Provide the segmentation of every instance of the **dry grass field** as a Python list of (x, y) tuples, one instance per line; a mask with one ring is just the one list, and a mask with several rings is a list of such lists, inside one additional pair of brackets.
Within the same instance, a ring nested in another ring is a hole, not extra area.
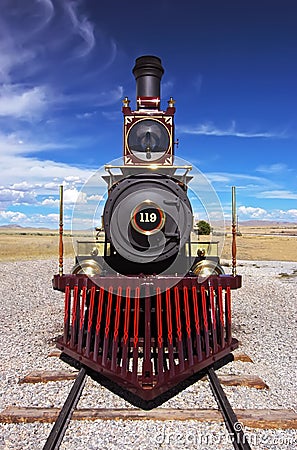
[[(254, 235), (245, 235), (243, 230), (242, 235), (237, 237), (237, 260), (282, 261), (297, 261), (297, 237), (283, 236), (280, 237), (271, 235), (272, 236)], [(231, 251), (231, 236), (228, 236), (225, 240), (225, 242), (222, 254), (222, 259), (230, 259)]]
[[(237, 259), (242, 260), (266, 260), (289, 261), (297, 261), (297, 225), (283, 227), (277, 226), (270, 227), (244, 226), (240, 228), (242, 235), (237, 237)], [(34, 260), (39, 259), (48, 259), (58, 257), (58, 245), (59, 239), (57, 231), (44, 229), (8, 228), (2, 227), (0, 230), (0, 261)], [(66, 231), (64, 238), (64, 254), (66, 258), (73, 257), (74, 253), (72, 239), (70, 233)], [(225, 237), (223, 251), (221, 257), (225, 260), (231, 260), (231, 236), (229, 232)], [(203, 240), (209, 239), (205, 236)]]
[[(27, 260), (48, 259), (58, 257), (59, 239), (58, 233), (53, 230), (32, 229), (20, 228), (0, 228), (0, 261), (10, 261)], [(68, 232), (64, 237), (64, 251), (65, 257), (72, 257), (74, 254), (72, 239)]]

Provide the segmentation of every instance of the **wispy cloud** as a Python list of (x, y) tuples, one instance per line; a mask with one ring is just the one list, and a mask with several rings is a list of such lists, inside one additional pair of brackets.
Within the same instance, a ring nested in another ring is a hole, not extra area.
[(97, 114), (96, 110), (91, 112), (87, 112), (76, 114), (76, 118), (82, 120), (87, 120), (91, 118)]
[(102, 116), (106, 119), (110, 121), (122, 121), (122, 113), (118, 110), (114, 110), (116, 111), (102, 111)]
[[(31, 138), (29, 134), (24, 130), (22, 130), (15, 133), (5, 134), (0, 134), (0, 162), (3, 168), (9, 165), (10, 157), (12, 160), (19, 155), (26, 155), (36, 153), (41, 153), (44, 151), (62, 149), (73, 148), (73, 144), (66, 143), (62, 142), (51, 141), (42, 139)], [(2, 180), (6, 173), (1, 173)]]
[(274, 163), (276, 164), (266, 165), (267, 166), (262, 165), (256, 168), (256, 171), (268, 174), (278, 174), (287, 170), (288, 170), (288, 168), (286, 164), (280, 163)]
[(201, 90), (203, 78), (201, 74), (197, 74), (199, 75), (194, 79), (193, 83), (195, 90), (199, 93)]
[(273, 190), (271, 191), (265, 191), (258, 194), (258, 197), (262, 198), (281, 199), (297, 199), (297, 193), (287, 190)]
[(163, 82), (161, 87), (162, 89), (162, 95), (163, 99), (169, 98), (168, 97), (173, 95), (174, 83), (174, 81), (173, 80), (169, 80), (165, 82)]
[(259, 189), (263, 190), (264, 186), (266, 189), (271, 188), (271, 189), (279, 187), (276, 183), (264, 177), (256, 176), (248, 174), (241, 173), (221, 172), (210, 172), (206, 174), (207, 178), (212, 182), (221, 185), (225, 188), (229, 189), (230, 185), (235, 185), (239, 188), (248, 190), (253, 189)]
[[(73, 53), (78, 58), (83, 58), (92, 51), (96, 43), (94, 25), (90, 19), (81, 12), (80, 6), (81, 2), (77, 0), (66, 2), (58, 0), (33, 0), (29, 3), (25, 2), (12, 2), (8, 0), (2, 2), (1, 29), (1, 43), (3, 54), (7, 56), (12, 63), (8, 66), (11, 70), (16, 62), (14, 56), (25, 54), (25, 58), (21, 58), (21, 62), (29, 57), (34, 58), (38, 55), (41, 57), (49, 51), (57, 49), (57, 42), (62, 47), (69, 46)], [(39, 44), (47, 40), (47, 45), (45, 49), (41, 49), (37, 42), (34, 46), (33, 43), (39, 38)], [(52, 30), (56, 33), (51, 35)], [(22, 46), (17, 45), (21, 42)]]
[(223, 129), (216, 126), (212, 123), (205, 123), (199, 124), (195, 126), (184, 126), (182, 125), (177, 127), (178, 132), (180, 133), (196, 135), (215, 136), (222, 137), (226, 136), (227, 137), (250, 138), (284, 138), (286, 137), (285, 133), (277, 133), (269, 131), (265, 132), (240, 131), (236, 129), (236, 124), (233, 120), (229, 128)]
[[(74, 150), (82, 144), (83, 138), (65, 136), (65, 123), (72, 122), (68, 129), (73, 130), (73, 117), (80, 119), (89, 119), (97, 114), (99, 109), (119, 101), (123, 96), (123, 87), (110, 81), (101, 83), (105, 78), (105, 73), (113, 63), (117, 55), (117, 46), (113, 39), (95, 26), (91, 18), (84, 13), (84, 4), (78, 0), (66, 2), (59, 0), (33, 0), (29, 2), (14, 2), (3, 0), (1, 4), (0, 31), (0, 161), (1, 170), (0, 191), (0, 208), (3, 212), (2, 219), (16, 222), (24, 218), (24, 206), (49, 208), (57, 206), (57, 196), (59, 183), (65, 186), (64, 198), (66, 207), (86, 200), (79, 197), (79, 189), (90, 176), (93, 171), (76, 164), (54, 161), (55, 156), (59, 155), (58, 150)], [(51, 220), (52, 215), (32, 214), (27, 216), (27, 224), (35, 217), (42, 221)], [(8, 211), (12, 206), (14, 210), (20, 204), (20, 212)], [(96, 59), (100, 64), (92, 64)]]
[(82, 42), (76, 50), (76, 57), (83, 57), (90, 53), (95, 46), (94, 25), (89, 21), (87, 17), (79, 14), (78, 11), (78, 2), (63, 2), (63, 5), (71, 21), (73, 28), (73, 33), (77, 35), (81, 38)]
[[(39, 120), (52, 109), (65, 109), (70, 103), (85, 104), (92, 104), (95, 108), (111, 104), (118, 101), (122, 96), (123, 90), (122, 86), (111, 87), (106, 84), (106, 89), (101, 92), (94, 89), (94, 79), (99, 80), (98, 75), (107, 70), (114, 61), (117, 54), (117, 46), (113, 39), (103, 33), (100, 29), (96, 29), (90, 18), (83, 13), (81, 2), (77, 1), (64, 2), (51, 0), (33, 0), (30, 4), (26, 2), (12, 2), (4, 0), (1, 6), (0, 31), (0, 118), (9, 118), (25, 120)], [(94, 51), (94, 59), (100, 60), (100, 66), (93, 67), (91, 55)]]

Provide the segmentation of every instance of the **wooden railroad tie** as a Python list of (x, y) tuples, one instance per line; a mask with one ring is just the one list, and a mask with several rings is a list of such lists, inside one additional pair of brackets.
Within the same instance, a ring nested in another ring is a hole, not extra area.
[[(137, 409), (121, 409), (94, 408), (90, 409), (78, 409), (73, 412), (72, 420), (159, 420), (163, 421), (170, 420), (176, 420), (180, 421), (191, 420), (195, 420), (201, 422), (221, 422), (222, 418), (221, 414), (218, 410), (212, 409), (177, 409), (159, 408), (149, 411), (145, 411)], [(293, 410), (287, 409), (245, 409), (235, 409), (238, 420), (246, 426), (253, 428), (268, 429), (297, 429), (297, 415)], [(51, 423), (55, 421), (59, 412), (59, 408), (42, 408), (20, 407), (12, 406), (4, 409), (0, 414), (0, 423), (20, 423), (47, 422)]]
[(234, 354), (234, 361), (238, 361), (245, 362), (253, 363), (253, 361), (249, 356), (244, 353), (240, 353), (236, 352)]
[(57, 371), (51, 370), (52, 371), (42, 370), (36, 370), (38, 371), (33, 371), (29, 373), (24, 377), (19, 380), (19, 384), (30, 383), (44, 383), (52, 381), (56, 381), (75, 380), (79, 372), (75, 371), (71, 371), (61, 370)]
[[(52, 381), (74, 380), (77, 376), (78, 372), (62, 371), (33, 371), (28, 374), (18, 382), (21, 384), (28, 383), (44, 383)], [(219, 379), (222, 384), (228, 386), (242, 386), (259, 389), (269, 389), (268, 385), (259, 377), (254, 375), (218, 375)], [(207, 376), (201, 379), (203, 380), (207, 380)]]

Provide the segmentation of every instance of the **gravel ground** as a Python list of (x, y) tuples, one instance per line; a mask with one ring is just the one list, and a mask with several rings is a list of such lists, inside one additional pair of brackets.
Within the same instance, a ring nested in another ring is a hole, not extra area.
[[(292, 276), (297, 269), (297, 262), (247, 262), (241, 261), (237, 271), (243, 275), (243, 288), (233, 294), (233, 322), (234, 334), (241, 342), (241, 349), (253, 359), (254, 363), (234, 362), (221, 369), (220, 373), (250, 374), (259, 375), (270, 387), (270, 391), (259, 391), (255, 389), (223, 387), (234, 408), (293, 408), (297, 412), (296, 385), (296, 348), (297, 334), (296, 319), (297, 277)], [(59, 358), (47, 358), (48, 353), (54, 348), (53, 338), (62, 331), (63, 309), (63, 294), (51, 290), (51, 275), (57, 272), (57, 262), (44, 260), (6, 263), (1, 264), (0, 276), (2, 289), (0, 317), (1, 357), (0, 388), (0, 410), (9, 405), (26, 406), (61, 407), (73, 382), (69, 381), (19, 386), (18, 381), (30, 371), (36, 369), (69, 369)], [(201, 423), (193, 421), (181, 422), (173, 420), (165, 422), (157, 421), (117, 421), (71, 422), (60, 450), (135, 449), (228, 449), (234, 448), (226, 438), (224, 424)], [(36, 450), (42, 449), (52, 424), (0, 424), (0, 450)], [(255, 430), (246, 428), (245, 432), (250, 437), (252, 449), (297, 449), (296, 430)], [(216, 407), (207, 382), (198, 382), (163, 405), (168, 408), (203, 408)], [(78, 407), (132, 407), (127, 403), (89, 379)]]

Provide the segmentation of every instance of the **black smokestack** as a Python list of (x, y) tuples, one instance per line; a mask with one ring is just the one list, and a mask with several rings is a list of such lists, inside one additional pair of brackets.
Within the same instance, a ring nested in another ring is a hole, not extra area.
[[(155, 56), (142, 56), (136, 59), (135, 64), (133, 71), (136, 81), (136, 95), (137, 99), (138, 107), (155, 107), (160, 105), (160, 84), (162, 76), (164, 72), (164, 68), (162, 66), (161, 59)], [(141, 98), (147, 98), (158, 99), (157, 106), (155, 101), (151, 103), (153, 104), (149, 104), (144, 100), (142, 103)]]

